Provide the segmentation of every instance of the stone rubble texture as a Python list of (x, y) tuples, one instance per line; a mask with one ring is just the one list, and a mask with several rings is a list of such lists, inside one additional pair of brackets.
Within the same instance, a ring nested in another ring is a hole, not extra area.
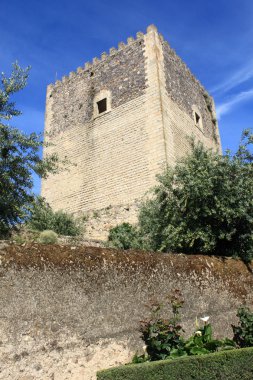
[[(136, 39), (129, 38), (127, 44), (120, 43), (118, 49), (110, 48), (110, 54), (103, 53), (100, 60), (95, 57), (92, 64), (88, 63), (60, 81), (48, 86), (46, 103), (45, 140), (53, 144), (44, 149), (44, 155), (55, 151), (61, 159), (68, 158), (72, 164), (65, 170), (42, 181), (42, 194), (55, 210), (62, 209), (75, 214), (83, 213), (89, 215), (86, 237), (93, 239), (106, 239), (109, 229), (122, 221), (135, 223), (140, 202), (150, 188), (156, 184), (156, 175), (168, 165), (174, 165), (177, 160), (189, 151), (189, 142), (185, 137), (194, 135), (197, 140), (202, 141), (206, 147), (221, 151), (220, 141), (213, 100), (181, 60), (157, 31), (156, 26), (150, 25), (146, 34), (138, 33)], [(96, 97), (105, 92), (110, 93), (111, 108), (96, 118), (94, 110)], [(194, 124), (193, 107), (199, 111), (202, 119), (203, 128), (199, 128)]]

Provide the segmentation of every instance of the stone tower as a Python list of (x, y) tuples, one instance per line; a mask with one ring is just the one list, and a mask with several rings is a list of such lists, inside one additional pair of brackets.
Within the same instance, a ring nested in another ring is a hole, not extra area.
[(55, 152), (62, 158), (68, 158), (73, 164), (68, 169), (50, 177), (42, 182), (42, 195), (55, 210), (62, 209), (75, 214), (82, 212), (89, 216), (87, 231), (88, 238), (105, 239), (108, 229), (124, 221), (135, 222), (139, 203), (144, 194), (156, 183), (156, 175), (168, 165), (172, 165), (189, 150), (189, 144), (186, 136), (194, 135), (196, 139), (201, 140), (206, 146), (220, 151), (221, 147), (213, 100), (159, 33), (154, 25), (147, 27), (147, 34), (137, 33), (136, 39), (128, 37), (127, 44), (120, 42), (117, 49), (111, 47), (109, 55), (103, 52), (100, 59), (94, 58), (92, 63), (87, 63), (60, 81), (48, 86), (46, 100), (45, 139), (53, 144), (44, 150), (44, 154)]

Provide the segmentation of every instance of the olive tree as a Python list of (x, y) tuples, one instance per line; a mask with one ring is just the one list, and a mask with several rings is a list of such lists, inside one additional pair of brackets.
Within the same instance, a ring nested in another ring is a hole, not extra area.
[(27, 82), (30, 67), (23, 69), (16, 63), (14, 63), (11, 76), (7, 77), (2, 72), (0, 86), (0, 236), (5, 236), (10, 230), (14, 226), (23, 219), (27, 215), (29, 206), (34, 197), (32, 190), (33, 186), (33, 174), (36, 173), (42, 177), (46, 177), (49, 173), (53, 173), (57, 171), (59, 162), (58, 157), (54, 155), (47, 156), (42, 159), (39, 151), (44, 142), (41, 135), (36, 133), (26, 134), (10, 125), (10, 121), (21, 114), (21, 111), (17, 110), (15, 104), (11, 99), (13, 95), (24, 88)]

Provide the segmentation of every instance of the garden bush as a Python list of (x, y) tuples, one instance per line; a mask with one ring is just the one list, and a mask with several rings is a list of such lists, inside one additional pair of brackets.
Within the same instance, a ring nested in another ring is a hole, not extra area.
[(58, 211), (54, 212), (52, 209), (45, 201), (42, 197), (37, 197), (32, 204), (30, 210), (30, 216), (27, 222), (28, 227), (37, 231), (52, 230), (59, 235), (72, 236), (76, 236), (80, 234), (82, 230), (82, 225), (81, 220), (77, 220), (70, 214), (66, 212), (62, 211)]
[(54, 231), (50, 230), (45, 230), (40, 233), (38, 240), (41, 244), (55, 244), (57, 241), (57, 235)]
[(226, 380), (253, 380), (253, 348), (245, 348), (243, 349), (231, 350), (200, 356), (195, 356), (180, 358), (173, 360), (168, 359), (160, 361), (143, 363), (136, 365), (132, 364), (98, 372), (97, 377), (98, 380), (193, 380), (215, 380), (219, 379)]

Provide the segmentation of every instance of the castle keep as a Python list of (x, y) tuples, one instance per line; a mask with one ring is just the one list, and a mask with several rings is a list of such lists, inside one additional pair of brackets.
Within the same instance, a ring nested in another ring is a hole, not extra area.
[(88, 237), (103, 239), (110, 228), (124, 221), (135, 222), (139, 203), (144, 194), (156, 183), (155, 176), (168, 165), (172, 165), (189, 150), (189, 143), (186, 137), (193, 135), (207, 147), (221, 150), (213, 100), (159, 33), (154, 25), (147, 27), (147, 34), (137, 33), (136, 39), (128, 37), (127, 44), (119, 43), (118, 49), (112, 48), (109, 54), (103, 52), (100, 59), (94, 58), (92, 63), (87, 63), (60, 81), (48, 86), (46, 102), (45, 139), (53, 144), (45, 148), (44, 154), (57, 152), (61, 159), (67, 158), (74, 164), (67, 169), (42, 181), (42, 195), (55, 210), (61, 209), (77, 214), (82, 212), (89, 215), (90, 221), (87, 230)]

